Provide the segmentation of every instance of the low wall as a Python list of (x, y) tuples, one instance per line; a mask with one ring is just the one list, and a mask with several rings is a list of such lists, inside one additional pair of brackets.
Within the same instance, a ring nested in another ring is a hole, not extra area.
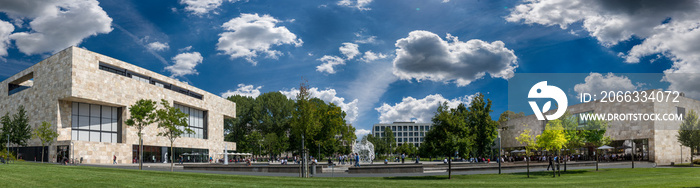
[(347, 172), (351, 174), (356, 173), (370, 173), (368, 174), (377, 173), (423, 173), (424, 169), (423, 165), (421, 164), (414, 164), (410, 165), (366, 165), (358, 167), (349, 167)]
[[(250, 172), (254, 172), (277, 173), (298, 173), (302, 169), (297, 165), (250, 165), (252, 166), (233, 164), (226, 165), (220, 164), (184, 164), (182, 169), (189, 170), (197, 170), (220, 171), (227, 171)], [(316, 168), (316, 173), (323, 173), (323, 167), (319, 165)], [(312, 169), (311, 165), (309, 168)]]

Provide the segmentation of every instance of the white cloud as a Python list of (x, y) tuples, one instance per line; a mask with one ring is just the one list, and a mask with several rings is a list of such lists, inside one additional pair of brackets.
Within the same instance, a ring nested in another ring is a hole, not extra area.
[[(584, 83), (576, 84), (573, 90), (579, 94), (584, 93), (594, 94), (598, 94), (602, 91), (636, 91), (639, 87), (633, 84), (629, 78), (625, 76), (617, 76), (612, 73), (609, 73), (605, 76), (599, 73), (591, 73), (584, 79)], [(578, 94), (577, 97), (581, 97)]]
[(372, 62), (376, 60), (387, 58), (388, 56), (384, 54), (380, 53), (375, 53), (370, 50), (365, 52), (363, 57), (360, 60), (365, 62), (368, 63)]
[(506, 48), (504, 42), (498, 41), (490, 43), (477, 39), (473, 39), (466, 42), (459, 41), (457, 37), (447, 34), (447, 42), (435, 34), (427, 31), (418, 30), (410, 32), (408, 37), (397, 40), (396, 45), (396, 57), (393, 62), (394, 66), (394, 74), (400, 78), (406, 80), (416, 79), (418, 81), (426, 80), (446, 82), (454, 81), (458, 86), (465, 86), (489, 73), (491, 77), (507, 79), (511, 78), (514, 74), (514, 70), (518, 67), (517, 58), (512, 50)]
[(460, 104), (469, 105), (475, 95), (469, 95), (449, 100), (444, 98), (441, 94), (434, 94), (433, 95), (429, 95), (422, 99), (418, 99), (411, 97), (404, 97), (400, 103), (395, 103), (393, 106), (385, 103), (376, 109), (380, 114), (379, 119), (381, 123), (402, 122), (410, 121), (414, 118), (416, 122), (423, 123), (430, 122), (439, 105), (444, 102), (447, 102), (450, 108), (455, 108)]
[(9, 47), (10, 43), (9, 35), (14, 31), (14, 27), (11, 23), (0, 20), (0, 60), (3, 60), (5, 55), (6, 57), (8, 54), (7, 50), (10, 46)]
[(19, 25), (23, 26), (24, 20), (30, 20), (29, 25), (30, 30), (11, 34), (10, 39), (14, 40), (17, 47), (21, 52), (28, 55), (49, 52), (55, 52), (66, 48), (70, 46), (78, 46), (84, 39), (95, 35), (108, 33), (112, 31), (112, 20), (100, 6), (96, 0), (66, 0), (62, 1), (44, 0), (27, 1), (23, 0), (6, 0), (0, 2), (0, 12), (4, 12)]
[(358, 140), (371, 133), (371, 130), (363, 129), (356, 129), (355, 133), (356, 137)]
[(363, 44), (370, 43), (377, 43), (377, 37), (375, 36), (363, 36), (362, 34), (358, 33), (355, 34), (358, 39), (353, 42)]
[(345, 42), (347, 43), (343, 43), (342, 42), (343, 46), (339, 47), (339, 51), (344, 55), (345, 55), (347, 60), (353, 59), (356, 55), (360, 54), (359, 50), (359, 46), (356, 44)]
[(379, 60), (376, 62), (360, 66), (360, 72), (362, 72), (362, 76), (358, 76), (352, 81), (347, 84), (347, 89), (343, 89), (349, 98), (357, 99), (359, 112), (358, 117), (361, 118), (365, 118), (367, 114), (374, 113), (374, 109), (382, 96), (385, 94), (391, 84), (399, 79), (392, 73), (392, 64), (387, 60)]
[(255, 98), (259, 96), (261, 94), (260, 89), (263, 87), (261, 86), (256, 87), (252, 85), (246, 85), (241, 83), (241, 84), (236, 85), (239, 87), (237, 89), (233, 91), (229, 90), (224, 93), (221, 93), (222, 97), (227, 98), (231, 96), (238, 95), (243, 96), (247, 96)]
[(319, 61), (325, 62), (316, 67), (316, 71), (320, 72), (324, 72), (330, 74), (334, 74), (337, 72), (336, 71), (334, 67), (338, 65), (342, 65), (346, 64), (344, 59), (337, 56), (333, 56), (325, 55), (321, 58), (317, 59)]
[[(335, 89), (318, 90), (320, 89), (313, 87), (308, 89), (312, 97), (318, 98), (328, 103), (333, 103), (341, 108), (346, 114), (346, 118), (345, 118), (348, 123), (353, 123), (357, 118), (359, 112), (358, 107), (358, 99), (355, 99), (347, 103), (345, 102), (345, 98), (336, 96), (338, 95)], [(295, 100), (299, 92), (298, 88), (292, 88), (291, 90), (285, 91), (279, 91), (290, 99)]]
[(257, 57), (258, 53), (263, 53), (269, 58), (277, 59), (276, 58), (283, 53), (271, 49), (272, 46), (279, 46), (285, 44), (292, 44), (298, 47), (302, 45), (303, 41), (285, 27), (275, 25), (280, 21), (269, 15), (260, 16), (257, 14), (241, 14), (241, 17), (233, 18), (221, 26), (228, 32), (221, 33), (217, 45), (217, 50), (221, 51), (233, 59), (242, 57), (254, 65), (258, 64), (253, 58)]
[(352, 8), (356, 8), (361, 11), (370, 10), (371, 10), (370, 8), (366, 7), (367, 5), (373, 1), (374, 0), (342, 0), (338, 2), (337, 1), (337, 5), (344, 6)]
[(192, 50), (194, 48), (192, 46), (188, 46), (180, 49), (177, 50), (180, 52), (184, 52)]
[(186, 52), (188, 53), (183, 53), (179, 54), (172, 58), (175, 64), (164, 68), (172, 73), (171, 77), (175, 77), (182, 76), (192, 74), (199, 74), (195, 69), (195, 65), (202, 63), (203, 58), (199, 52), (190, 52), (192, 53)]
[(506, 19), (511, 22), (517, 22), (522, 21), (528, 24), (557, 25), (564, 29), (575, 22), (582, 22), (583, 28), (605, 46), (612, 46), (635, 37), (644, 40), (641, 44), (636, 45), (626, 53), (620, 55), (628, 63), (639, 63), (641, 58), (661, 54), (674, 61), (674, 65), (669, 69), (664, 71), (665, 75), (664, 80), (670, 83), (669, 90), (676, 90), (685, 92), (689, 97), (700, 98), (700, 77), (694, 74), (700, 72), (700, 54), (697, 53), (700, 49), (700, 1), (694, 0), (660, 1), (613, 1), (599, 0), (595, 1), (581, 0), (570, 1), (566, 0), (529, 0), (517, 6)]
[(154, 51), (163, 51), (167, 49), (169, 49), (169, 47), (168, 43), (154, 42), (147, 44), (147, 46), (148, 48)]
[[(206, 14), (218, 8), (222, 4), (224, 0), (181, 0), (180, 3), (186, 5), (185, 10), (190, 12), (195, 15), (201, 15)], [(226, 1), (234, 3), (238, 1), (239, 0), (228, 0)], [(216, 12), (214, 12), (214, 14), (219, 14)]]

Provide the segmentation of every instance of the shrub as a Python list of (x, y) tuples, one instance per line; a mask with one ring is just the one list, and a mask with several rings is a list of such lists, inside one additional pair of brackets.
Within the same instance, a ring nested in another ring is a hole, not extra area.
[(691, 162), (695, 163), (693, 164), (700, 165), (700, 159), (696, 159)]

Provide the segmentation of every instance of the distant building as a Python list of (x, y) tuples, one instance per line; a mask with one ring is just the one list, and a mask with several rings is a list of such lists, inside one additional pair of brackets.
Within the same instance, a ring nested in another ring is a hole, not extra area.
[(401, 122), (394, 122), (390, 124), (374, 124), (372, 130), (372, 134), (376, 137), (383, 137), (386, 129), (391, 129), (393, 133), (398, 147), (404, 144), (412, 144), (418, 148), (424, 140), (425, 135), (432, 127), (431, 123), (402, 122)]
[[(661, 165), (667, 165), (672, 162), (679, 163), (682, 158), (684, 163), (689, 162), (691, 151), (689, 147), (681, 146), (677, 138), (679, 128), (682, 121), (663, 121), (659, 120), (639, 121), (628, 119), (623, 121), (610, 121), (605, 135), (610, 137), (612, 142), (607, 145), (615, 148), (604, 152), (604, 153), (621, 155), (625, 156), (633, 153), (632, 145), (634, 147), (634, 155), (641, 156), (641, 160), (653, 161)], [(699, 113), (700, 107), (700, 101), (686, 97), (682, 94), (676, 98), (679, 102), (614, 102), (602, 102), (598, 101), (567, 106), (567, 110), (579, 119), (579, 125), (588, 123), (579, 117), (585, 114), (604, 114), (627, 113), (650, 114), (674, 114), (685, 117), (686, 113), (692, 110)], [(502, 133), (502, 146), (506, 152), (524, 147), (515, 138), (526, 129), (530, 129), (536, 135), (541, 134), (546, 125), (546, 121), (537, 120), (534, 114), (520, 118), (512, 119), (505, 124), (505, 129)], [(584, 147), (580, 148), (569, 148), (582, 155), (592, 155), (596, 151), (594, 147)], [(693, 150), (694, 155), (700, 154), (697, 150)], [(645, 91), (650, 93), (655, 90)], [(636, 156), (635, 160), (640, 160)], [(549, 110), (553, 112), (557, 110)]]

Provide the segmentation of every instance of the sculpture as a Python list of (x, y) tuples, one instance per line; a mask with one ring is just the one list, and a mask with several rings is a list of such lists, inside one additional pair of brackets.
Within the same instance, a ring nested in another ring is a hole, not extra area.
[(362, 140), (358, 142), (356, 142), (353, 146), (352, 151), (353, 153), (357, 153), (360, 157), (361, 164), (362, 163), (372, 163), (372, 162), (375, 158), (374, 145), (370, 142), (365, 139)]

